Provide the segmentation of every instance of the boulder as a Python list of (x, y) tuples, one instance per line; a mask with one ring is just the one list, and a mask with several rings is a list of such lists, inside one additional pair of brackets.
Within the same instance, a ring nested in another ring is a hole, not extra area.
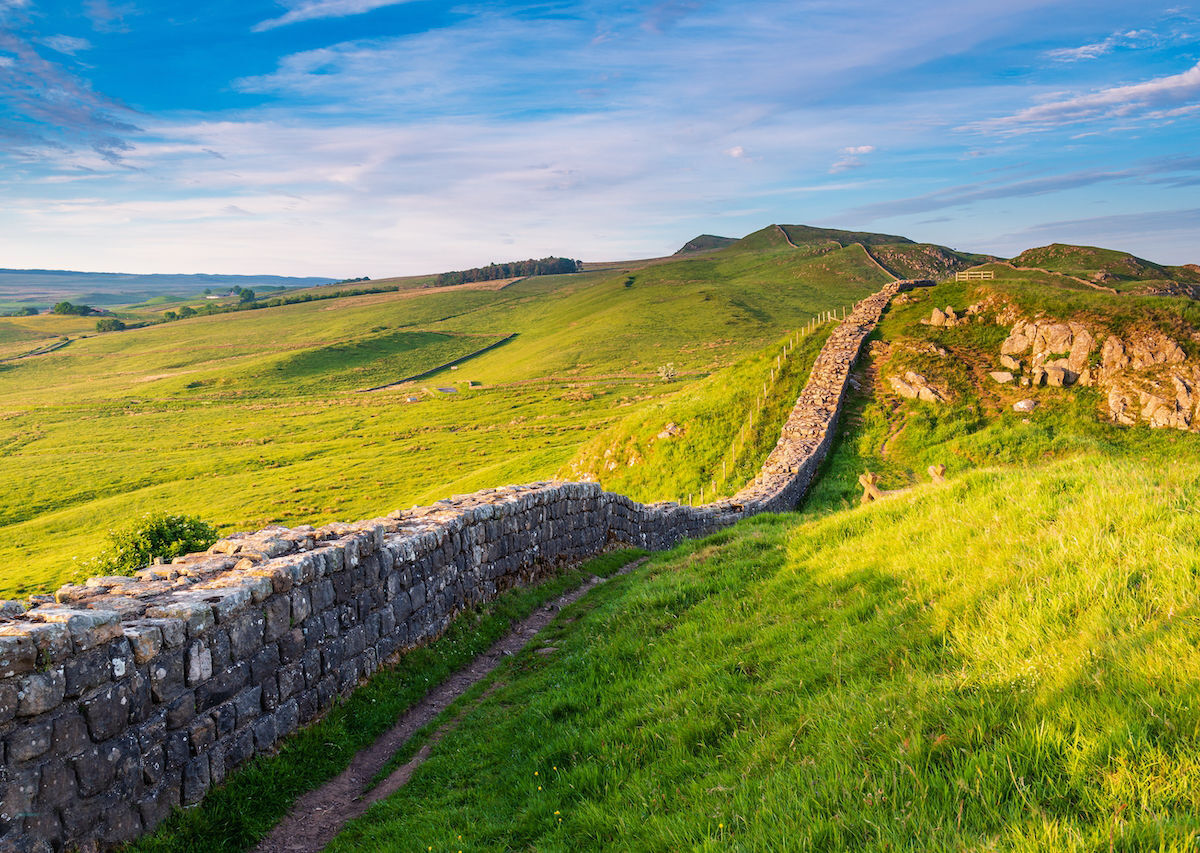
[(1056, 364), (1046, 365), (1044, 370), (1046, 383), (1049, 387), (1064, 387), (1070, 384), (1074, 377), (1064, 368)]
[(889, 378), (889, 382), (894, 390), (901, 396), (906, 398), (913, 399), (917, 398), (917, 391), (909, 384), (898, 377), (893, 376)]
[(1021, 363), (1018, 359), (1006, 354), (1002, 354), (1000, 358), (1001, 365), (1008, 370), (1016, 372), (1020, 372), (1021, 368)]
[(1028, 351), (1033, 341), (1033, 337), (1036, 332), (1036, 326), (1022, 322), (1017, 322), (1013, 327), (1009, 337), (1002, 343), (1001, 353), (1005, 355), (1018, 355)]
[(940, 327), (947, 325), (947, 316), (939, 308), (934, 308), (931, 313), (931, 317), (929, 318), (928, 325)]
[(1013, 404), (1013, 409), (1018, 412), (1027, 413), (1033, 411), (1038, 405), (1037, 401), (1030, 399), (1023, 399)]
[(994, 371), (989, 373), (989, 375), (992, 379), (1001, 384), (1013, 383), (1014, 377), (1012, 373), (1005, 371)]
[(1049, 354), (1066, 353), (1070, 351), (1073, 337), (1071, 329), (1067, 324), (1058, 323), (1058, 324), (1039, 325), (1033, 343), (1034, 351)]

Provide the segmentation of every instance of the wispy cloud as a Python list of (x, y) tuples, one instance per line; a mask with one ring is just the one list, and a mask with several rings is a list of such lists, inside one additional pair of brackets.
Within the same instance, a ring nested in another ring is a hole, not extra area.
[(875, 151), (875, 147), (871, 145), (863, 145), (843, 148), (841, 158), (832, 164), (829, 170), (831, 174), (862, 167), (864, 165), (861, 159), (863, 155), (869, 154)]
[(84, 4), (84, 11), (96, 31), (101, 33), (127, 31), (126, 18), (138, 14), (138, 7), (132, 2), (118, 3), (114, 4), (106, 0), (87, 0)]
[(1182, 73), (1157, 78), (1141, 83), (1111, 87), (1090, 93), (1054, 100), (1027, 108), (1012, 115), (979, 122), (968, 127), (972, 129), (1010, 134), (1025, 133), (1057, 129), (1065, 125), (1101, 119), (1141, 117), (1161, 118), (1181, 114), (1199, 105), (1191, 103), (1200, 99), (1200, 62)]
[(1131, 30), (1124, 32), (1115, 33), (1100, 41), (1071, 48), (1061, 48), (1048, 51), (1046, 55), (1053, 60), (1061, 62), (1074, 62), (1093, 59), (1103, 56), (1120, 47), (1131, 48), (1143, 47), (1154, 42), (1155, 34), (1149, 30)]
[(1014, 181), (996, 180), (958, 185), (915, 196), (863, 205), (850, 211), (848, 215), (867, 221), (965, 206), (981, 202), (1010, 198), (1024, 198), (1048, 195), (1104, 183), (1134, 180), (1144, 184), (1177, 182), (1194, 178), (1200, 170), (1200, 157), (1169, 157), (1148, 160), (1117, 170), (1092, 169)]
[(92, 44), (86, 39), (67, 35), (56, 35), (40, 39), (40, 43), (60, 53), (71, 55), (90, 49)]
[(280, 4), (286, 9), (285, 13), (278, 17), (262, 21), (252, 28), (256, 33), (300, 22), (351, 16), (365, 13), (379, 8), (411, 2), (413, 0), (284, 0)]
[(56, 63), (43, 59), (31, 45), (10, 31), (0, 30), (0, 50), (13, 56), (8, 64), (9, 72), (0, 76), (0, 104), (6, 108), (7, 115), (0, 116), (0, 148), (18, 149), (28, 156), (41, 157), (53, 150), (66, 150), (79, 145), (89, 147), (106, 160), (113, 163), (119, 162), (121, 153), (130, 147), (124, 136), (138, 130), (131, 120), (131, 111), (114, 101), (94, 91), (87, 82)]

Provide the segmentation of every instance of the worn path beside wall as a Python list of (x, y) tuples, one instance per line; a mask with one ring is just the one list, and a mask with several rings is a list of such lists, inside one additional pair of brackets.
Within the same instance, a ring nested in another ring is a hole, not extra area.
[(620, 542), (656, 551), (710, 533), (755, 513), (793, 509), (806, 492), (831, 442), (852, 364), (892, 296), (923, 282), (897, 281), (862, 301), (828, 338), (775, 446), (755, 480), (731, 499), (697, 507), (668, 503), (642, 504), (589, 483), (548, 482), (489, 489), (359, 523), (270, 529), (224, 538), (210, 549), (128, 577), (101, 577), (59, 589), (54, 602), (26, 610), (16, 602), (0, 603), (0, 849), (40, 850), (93, 843), (106, 846), (135, 838), (157, 825), (175, 806), (196, 804), (233, 769), (312, 720), (392, 656), (439, 636), (456, 613), (516, 585), (530, 583), (560, 564), (586, 559)]

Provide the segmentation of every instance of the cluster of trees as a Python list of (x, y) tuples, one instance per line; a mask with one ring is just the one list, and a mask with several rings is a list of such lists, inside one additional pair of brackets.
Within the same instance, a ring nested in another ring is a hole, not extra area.
[(347, 284), (363, 282), (372, 280), (367, 276), (356, 278), (349, 278), (334, 282), (331, 284)]
[(120, 331), (126, 329), (126, 324), (122, 321), (114, 317), (106, 317), (98, 320), (96, 326), (97, 332), (103, 332)]
[(37, 307), (31, 306), (26, 306), (0, 316), (16, 317), (35, 316), (40, 313)]
[(59, 315), (67, 315), (86, 316), (95, 313), (99, 313), (94, 309), (85, 305), (76, 305), (68, 301), (62, 301), (52, 306), (51, 313)]
[(445, 286), (518, 277), (574, 273), (578, 271), (582, 265), (580, 261), (556, 257), (549, 257), (499, 264), (492, 263), (484, 267), (443, 273), (437, 277), (437, 286)]

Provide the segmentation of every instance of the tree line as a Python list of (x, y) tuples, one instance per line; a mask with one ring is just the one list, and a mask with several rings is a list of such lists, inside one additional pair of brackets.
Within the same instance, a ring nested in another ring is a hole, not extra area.
[(448, 286), (466, 283), (532, 276), (577, 273), (582, 265), (580, 261), (557, 257), (540, 258), (499, 264), (493, 263), (483, 267), (443, 273), (437, 277), (437, 286)]

